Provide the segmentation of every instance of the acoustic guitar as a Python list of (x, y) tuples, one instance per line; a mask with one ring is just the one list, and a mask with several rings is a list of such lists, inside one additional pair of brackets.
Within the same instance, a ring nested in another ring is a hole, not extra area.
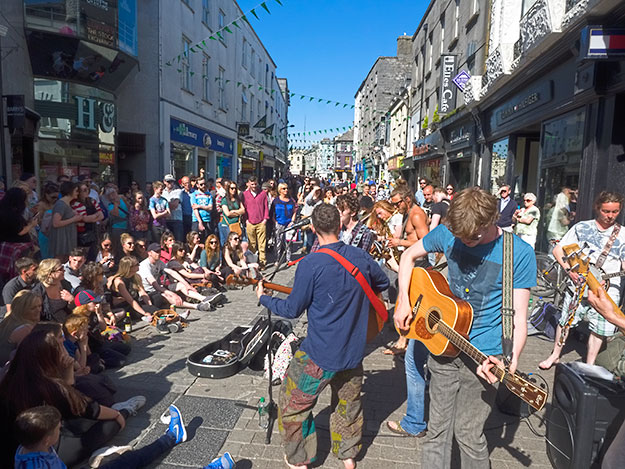
[[(380, 317), (372, 306), (370, 306), (368, 319), (367, 334), (366, 338), (367, 342), (372, 341), (381, 331), (384, 325), (385, 321)], [(237, 285), (244, 286), (257, 284), (259, 280), (248, 277), (235, 275), (232, 274), (227, 276), (226, 281), (226, 285)], [(263, 282), (263, 287), (269, 290), (276, 291), (281, 293), (290, 294), (293, 288), (269, 282)], [(380, 294), (377, 294), (378, 298), (382, 299)]]
[[(457, 357), (462, 351), (479, 365), (488, 357), (469, 342), (468, 336), (473, 320), (473, 309), (469, 303), (454, 296), (444, 276), (436, 271), (414, 268), (412, 272), (409, 291), (409, 298), (413, 316), (408, 331), (397, 330), (400, 334), (408, 338), (418, 340), (424, 344), (433, 355), (451, 357)], [(541, 410), (547, 399), (547, 392), (526, 379), (518, 371), (513, 374), (502, 367), (496, 365), (491, 371), (512, 392), (536, 410)]]

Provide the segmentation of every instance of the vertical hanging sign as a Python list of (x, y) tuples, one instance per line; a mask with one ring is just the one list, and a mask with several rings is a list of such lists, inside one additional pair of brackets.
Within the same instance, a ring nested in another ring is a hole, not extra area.
[(440, 95), (439, 110), (441, 114), (446, 114), (455, 108), (456, 96), (456, 87), (453, 82), (453, 80), (456, 75), (456, 62), (457, 58), (456, 55), (441, 55)]

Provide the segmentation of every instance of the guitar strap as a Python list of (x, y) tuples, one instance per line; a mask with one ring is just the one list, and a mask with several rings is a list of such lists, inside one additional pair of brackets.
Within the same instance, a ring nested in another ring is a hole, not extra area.
[(509, 362), (512, 358), (513, 346), (514, 320), (513, 289), (513, 233), (504, 230), (503, 235), (503, 254), (502, 277), (502, 346), (504, 358)]
[(615, 223), (611, 236), (610, 236), (595, 264), (595, 267), (601, 268), (605, 261), (610, 250), (620, 231), (621, 226), (617, 223)]
[(375, 310), (377, 315), (384, 321), (386, 321), (388, 317), (388, 313), (383, 303), (376, 295), (360, 270), (345, 258), (336, 252), (327, 248), (322, 248), (315, 251), (318, 253), (323, 253), (329, 255), (342, 265), (355, 279), (361, 287)]

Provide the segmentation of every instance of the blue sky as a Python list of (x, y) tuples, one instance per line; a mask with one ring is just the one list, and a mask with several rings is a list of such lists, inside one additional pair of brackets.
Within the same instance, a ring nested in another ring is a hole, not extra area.
[[(260, 21), (251, 18), (251, 22), (277, 66), (277, 77), (287, 77), (291, 92), (352, 104), (357, 90), (378, 56), (396, 56), (396, 38), (405, 33), (410, 36), (414, 33), (429, 2), (429, 0), (281, 0), (284, 6), (280, 6), (273, 0), (266, 0), (272, 15), (259, 8)], [(308, 131), (347, 126), (353, 123), (354, 109), (344, 109), (294, 97), (289, 108), (289, 123), (296, 125), (289, 132), (300, 132), (304, 130), (304, 120)], [(259, 0), (237, 0), (244, 13), (259, 4)]]

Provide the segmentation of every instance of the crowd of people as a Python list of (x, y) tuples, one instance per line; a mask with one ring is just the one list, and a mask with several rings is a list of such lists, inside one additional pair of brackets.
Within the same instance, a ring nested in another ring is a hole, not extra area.
[[(316, 448), (311, 412), (320, 391), (329, 384), (341, 404), (331, 416), (332, 449), (348, 469), (354, 467), (362, 433), (360, 386), (370, 298), (362, 281), (377, 293), (383, 292), (385, 311), (396, 305), (394, 322), (399, 329), (407, 329), (413, 315), (408, 295), (411, 268), (437, 266), (448, 275), (453, 294), (472, 304), (475, 317), (469, 340), (490, 356), (501, 356), (501, 276), (503, 231), (514, 231), (515, 335), (510, 369), (514, 371), (525, 342), (529, 289), (536, 281), (534, 250), (540, 217), (535, 194), (525, 193), (521, 209), (512, 197), (510, 186), (500, 186), (498, 198), (477, 187), (457, 192), (452, 185), (437, 187), (419, 177), (416, 193), (404, 179), (352, 182), (293, 176), (260, 182), (253, 176), (241, 184), (221, 178), (168, 175), (141, 188), (136, 182), (121, 188), (112, 183), (99, 184), (95, 175), (44, 183), (40, 189), (36, 177), (28, 173), (0, 196), (0, 278), (6, 314), (0, 324), (0, 414), (5, 422), (16, 422), (19, 432), (8, 424), (2, 427), (2, 468), (31, 459), (52, 457), (71, 467), (88, 457), (112, 439), (147, 401), (142, 395), (117, 403), (115, 386), (102, 371), (125, 366), (132, 348), (124, 329), (142, 320), (164, 335), (175, 331), (164, 317), (170, 313), (184, 324), (194, 309), (202, 314), (222, 306), (235, 277), (261, 278), (266, 269), (293, 265), (294, 255), (299, 253), (293, 292), (285, 301), (266, 296), (261, 279), (257, 291), (260, 303), (282, 316), (294, 318), (308, 311), (308, 334), (292, 361), (280, 394), (279, 415), (288, 466), (302, 469), (315, 458)], [(474, 368), (461, 357), (446, 359), (430, 355), (423, 342), (402, 337), (384, 349), (384, 354), (405, 356), (407, 411), (402, 420), (385, 422), (389, 431), (401, 436), (423, 438), (423, 463), (438, 467), (450, 450), (451, 434), (458, 440), (463, 460), (481, 468), (489, 458), (482, 427), (494, 399), (493, 387), (484, 387), (496, 357)], [(598, 235), (590, 222), (565, 240), (592, 239), (601, 253), (603, 230), (613, 227), (623, 202), (619, 195), (605, 193), (596, 204)], [(154, 451), (126, 457), (123, 467), (140, 467), (185, 439), (179, 410), (173, 405), (169, 413), (179, 424), (151, 446)], [(452, 427), (443, 409), (453, 409), (464, 428)], [(616, 259), (624, 258), (622, 235), (613, 240)], [(594, 360), (602, 339), (589, 340), (589, 356)], [(561, 348), (540, 366), (547, 369), (558, 361)], [(430, 375), (429, 412), (426, 408), (426, 362)], [(609, 329), (603, 321), (595, 332), (599, 337)], [(452, 397), (443, 391), (451, 386), (458, 390)], [(553, 255), (566, 267), (559, 249)], [(294, 240), (301, 244), (300, 252), (293, 251)], [(476, 403), (463, 409), (462, 400)]]

